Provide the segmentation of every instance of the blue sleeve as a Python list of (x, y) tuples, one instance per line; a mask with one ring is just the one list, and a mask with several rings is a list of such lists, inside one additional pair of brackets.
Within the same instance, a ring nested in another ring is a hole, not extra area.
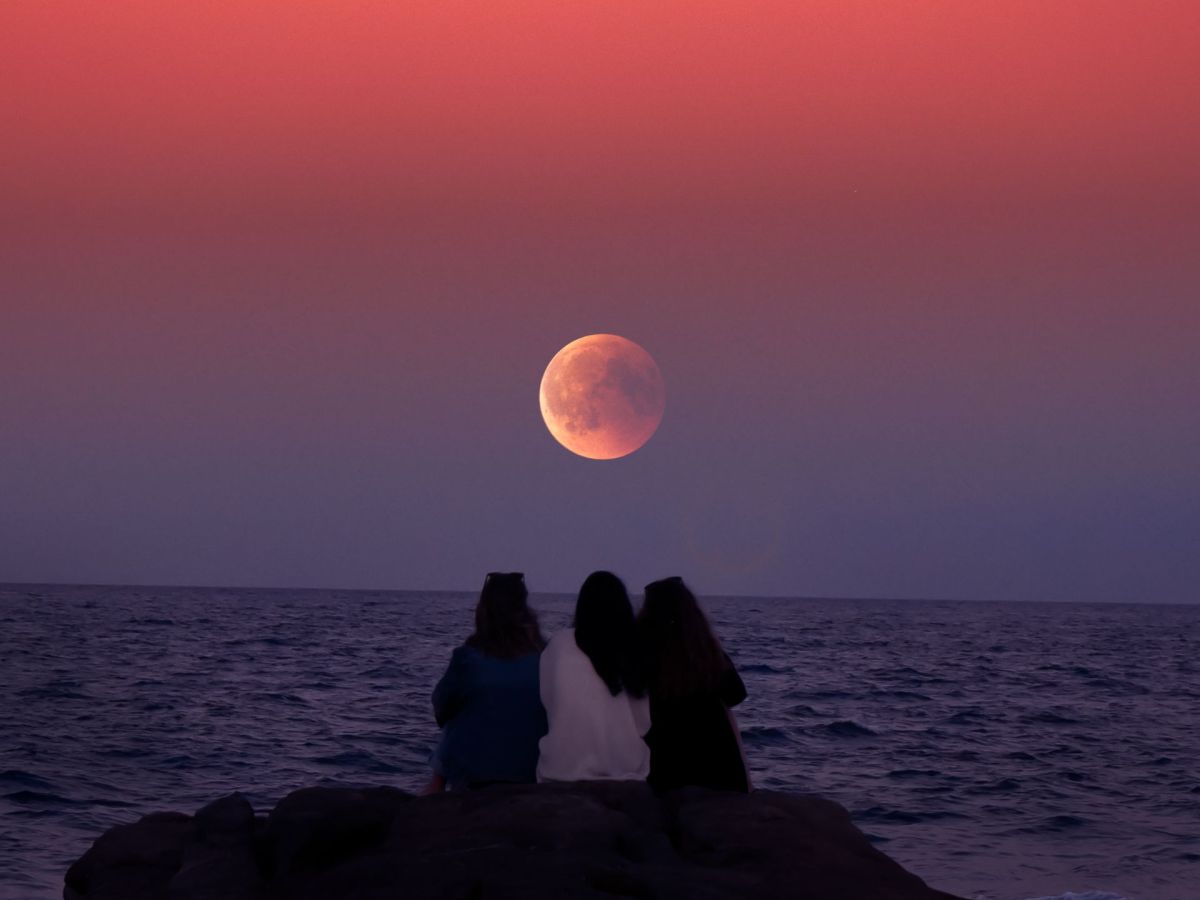
[(448, 668), (433, 690), (432, 701), (435, 718), (440, 728), (461, 711), (466, 699), (466, 646), (456, 648), (452, 655)]

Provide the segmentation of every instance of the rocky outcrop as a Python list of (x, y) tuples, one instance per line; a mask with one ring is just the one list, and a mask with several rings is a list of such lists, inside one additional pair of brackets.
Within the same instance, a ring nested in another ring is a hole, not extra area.
[(691, 789), (656, 797), (642, 782), (597, 782), (553, 785), (499, 786), (478, 791), (418, 798), (394, 789), (307, 788), (290, 794), (263, 818), (238, 793), (214, 802), (193, 816), (162, 812), (106, 832), (67, 872), (64, 900), (350, 900), (516, 900), (520, 898), (683, 900), (790, 898), (797, 900), (955, 900), (932, 889), (872, 846), (839, 805), (821, 798), (761, 791), (746, 795)]

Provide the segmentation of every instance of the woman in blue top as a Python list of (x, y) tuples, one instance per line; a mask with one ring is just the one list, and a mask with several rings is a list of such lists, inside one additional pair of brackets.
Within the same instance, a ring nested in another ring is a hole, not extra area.
[(535, 782), (539, 751), (538, 741), (547, 732), (547, 719), (539, 694), (539, 654), (545, 645), (535, 612), (528, 605), (528, 592), (521, 573), (488, 573), (475, 613), (475, 632), (453, 653), (447, 670), (433, 691), (433, 712), (444, 733), (431, 761), (434, 774), (426, 793), (465, 788), (497, 782)]

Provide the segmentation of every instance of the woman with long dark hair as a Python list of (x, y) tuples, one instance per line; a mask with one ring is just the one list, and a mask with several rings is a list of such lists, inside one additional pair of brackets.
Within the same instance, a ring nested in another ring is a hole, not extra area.
[(746, 698), (746, 687), (712, 630), (693, 593), (679, 577), (672, 577), (648, 584), (638, 623), (645, 660), (653, 726), (647, 738), (651, 751), (650, 783), (658, 790), (693, 785), (746, 792), (750, 787), (740, 740), (730, 709)]
[(546, 732), (546, 718), (539, 694), (539, 654), (545, 645), (535, 612), (528, 606), (528, 592), (521, 573), (488, 573), (475, 612), (475, 630), (465, 643), (454, 651), (447, 670), (433, 691), (434, 714), (444, 733), (432, 759), (434, 774), (427, 793), (499, 782), (531, 782), (535, 780), (539, 740)]
[(578, 595), (573, 628), (562, 631), (552, 638), (541, 658), (541, 697), (548, 716), (549, 731), (541, 741), (537, 773), (539, 781), (566, 781), (604, 779), (645, 780), (650, 766), (649, 750), (643, 738), (650, 726), (649, 706), (639, 651), (635, 615), (623, 582), (610, 572), (598, 571), (587, 577)]

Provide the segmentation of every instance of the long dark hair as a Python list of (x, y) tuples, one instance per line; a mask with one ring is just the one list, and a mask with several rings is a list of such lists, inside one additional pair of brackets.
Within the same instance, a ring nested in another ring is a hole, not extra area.
[(643, 697), (646, 691), (645, 679), (640, 657), (634, 612), (625, 586), (616, 575), (606, 571), (597, 571), (588, 576), (579, 591), (574, 620), (574, 635), (577, 646), (590, 660), (596, 672), (614, 697), (624, 691), (635, 697)]
[(649, 690), (657, 697), (674, 698), (717, 691), (724, 671), (728, 666), (725, 654), (694, 594), (678, 576), (654, 582), (646, 586), (643, 606), (638, 619), (638, 626), (646, 667)]
[(475, 612), (475, 632), (466, 640), (467, 644), (490, 656), (507, 659), (541, 651), (545, 645), (536, 614), (528, 604), (528, 591), (521, 573), (493, 573), (486, 577)]

